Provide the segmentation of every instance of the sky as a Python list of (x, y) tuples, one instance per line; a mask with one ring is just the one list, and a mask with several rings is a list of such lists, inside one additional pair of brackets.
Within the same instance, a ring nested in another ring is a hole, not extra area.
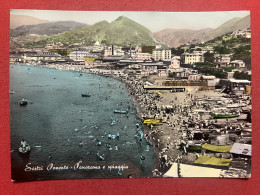
[(157, 32), (164, 29), (168, 28), (181, 29), (192, 29), (197, 30), (205, 28), (216, 28), (225, 22), (235, 17), (243, 17), (248, 15), (251, 13), (248, 11), (242, 11), (202, 12), (151, 12), (115, 11), (66, 11), (44, 10), (32, 10), (14, 9), (16, 10), (11, 10), (11, 14), (18, 15), (23, 15), (32, 16), (41, 19), (50, 21), (74, 21), (83, 23), (91, 25), (97, 22), (104, 20), (111, 22), (118, 18), (120, 16), (125, 16), (131, 19), (140, 24), (145, 26), (153, 32)]

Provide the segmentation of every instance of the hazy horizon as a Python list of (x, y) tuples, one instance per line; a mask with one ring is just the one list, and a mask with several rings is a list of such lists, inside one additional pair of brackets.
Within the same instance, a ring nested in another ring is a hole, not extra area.
[(241, 18), (250, 15), (250, 11), (224, 11), (202, 12), (148, 12), (140, 11), (136, 12), (132, 11), (72, 11), (50, 10), (32, 10), (18, 9), (14, 9), (9, 12), (13, 15), (20, 15), (31, 16), (43, 20), (48, 20), (49, 22), (62, 21), (72, 21), (84, 23), (90, 25), (94, 24), (103, 20), (110, 22), (115, 21), (119, 16), (124, 16), (146, 27), (153, 32), (157, 32), (167, 28), (180, 29), (188, 29), (197, 30), (205, 28), (216, 28), (232, 18), (239, 17)]

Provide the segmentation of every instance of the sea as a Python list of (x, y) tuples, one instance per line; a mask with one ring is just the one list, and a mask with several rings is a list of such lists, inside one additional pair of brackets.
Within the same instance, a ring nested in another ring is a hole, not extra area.
[[(137, 111), (127, 90), (126, 84), (114, 78), (72, 71), (60, 70), (36, 66), (10, 64), (10, 91), (10, 105), (11, 161), (12, 181), (27, 181), (61, 179), (98, 178), (107, 178), (152, 177), (152, 170), (154, 166), (154, 148), (149, 144), (145, 138), (141, 139), (143, 132), (143, 126), (136, 114)], [(30, 154), (25, 155), (21, 155), (18, 150), (20, 146), (21, 140), (25, 140), (31, 148)], [(23, 98), (27, 99), (29, 103), (25, 106), (20, 106), (20, 102)], [(128, 111), (127, 114), (114, 113), (114, 110), (119, 110)], [(89, 97), (82, 97), (81, 93), (92, 95)]]

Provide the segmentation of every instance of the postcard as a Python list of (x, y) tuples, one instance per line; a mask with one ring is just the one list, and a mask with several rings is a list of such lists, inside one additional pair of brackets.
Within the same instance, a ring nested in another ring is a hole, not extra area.
[(61, 179), (124, 178), (184, 177), (235, 178), (251, 178), (252, 125), (251, 116), (251, 36), (249, 11), (200, 12), (151, 12), (30, 10), (16, 9), (10, 11), (10, 87), (11, 179), (16, 182)]

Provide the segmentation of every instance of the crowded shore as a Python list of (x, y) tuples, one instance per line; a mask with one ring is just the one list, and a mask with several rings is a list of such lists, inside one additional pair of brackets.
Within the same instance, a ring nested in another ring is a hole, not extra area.
[[(56, 65), (53, 64), (39, 65), (47, 68), (53, 68), (61, 70), (69, 70), (114, 77), (127, 84), (128, 90), (137, 109), (137, 117), (143, 121), (147, 119), (159, 119), (165, 121), (161, 123), (149, 123), (143, 125), (144, 129), (143, 136), (154, 147), (155, 157), (155, 165), (153, 172), (153, 177), (163, 177), (174, 163), (192, 165), (202, 156), (205, 156), (224, 159), (233, 159), (229, 169), (222, 169), (220, 177), (234, 177), (245, 178), (250, 177), (250, 172), (251, 156), (235, 156), (226, 151), (225, 152), (213, 151), (208, 148), (203, 148), (203, 145), (207, 144), (219, 146), (226, 146), (234, 143), (251, 144), (251, 96), (244, 95), (238, 98), (234, 98), (217, 90), (202, 90), (197, 86), (186, 86), (185, 91), (177, 92), (170, 90), (163, 90), (159, 91), (154, 89), (148, 90), (144, 88), (148, 83), (157, 86), (162, 86), (162, 81), (167, 79), (157, 75), (152, 75), (146, 76), (134, 74), (132, 70), (122, 69), (115, 69), (108, 64), (97, 64), (93, 63), (86, 66)], [(218, 112), (227, 113), (231, 112), (238, 117), (224, 119), (212, 118), (212, 114)], [(250, 117), (248, 112), (244, 112), (245, 109), (250, 112)], [(179, 172), (179, 177), (183, 176)]]

